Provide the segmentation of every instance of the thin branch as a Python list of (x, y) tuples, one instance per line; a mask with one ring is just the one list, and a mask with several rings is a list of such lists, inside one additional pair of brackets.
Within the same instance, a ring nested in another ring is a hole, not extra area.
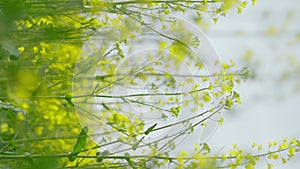
[[(0, 154), (0, 159), (17, 159), (36, 158), (43, 158), (47, 157), (52, 158), (68, 158), (71, 154), (65, 153), (67, 154), (48, 154), (50, 155), (44, 154), (45, 155), (39, 154), (34, 154), (27, 153), (23, 154), (14, 154), (6, 155)], [(132, 155), (134, 156), (130, 156), (130, 158), (135, 159), (145, 158), (149, 159), (174, 160), (178, 159), (178, 157), (155, 156), (143, 155), (142, 155)], [(289, 149), (290, 148), (284, 148), (286, 149), (282, 149), (265, 153), (260, 154), (252, 155), (252, 157), (261, 157), (276, 153), (285, 151)], [(115, 155), (117, 156), (108, 155), (110, 156), (101, 156), (101, 158), (106, 159), (126, 159), (129, 158), (125, 156), (121, 156)], [(94, 159), (96, 159), (100, 157), (96, 155), (95, 155), (77, 155), (77, 158)], [(220, 160), (224, 157), (218, 156), (204, 156), (199, 158), (204, 159), (216, 159)], [(192, 157), (182, 157), (182, 159), (187, 160), (193, 160), (196, 158)], [(229, 159), (235, 159), (238, 157), (236, 156), (230, 156), (226, 158)], [(291, 147), (295, 147), (297, 146), (293, 146)]]
[[(207, 88), (202, 88), (197, 90), (187, 91), (189, 92), (184, 92), (166, 93), (150, 93), (138, 94), (120, 95), (107, 95), (93, 94), (83, 95), (71, 96), (71, 98), (78, 98), (91, 97), (108, 98), (114, 99), (117, 98), (121, 99), (133, 97), (141, 97), (158, 96), (175, 96), (187, 94), (191, 94), (199, 92), (206, 90), (209, 90), (209, 88), (205, 87)], [(50, 99), (54, 98), (59, 99), (65, 99), (65, 96), (37, 96), (37, 98), (46, 99)]]

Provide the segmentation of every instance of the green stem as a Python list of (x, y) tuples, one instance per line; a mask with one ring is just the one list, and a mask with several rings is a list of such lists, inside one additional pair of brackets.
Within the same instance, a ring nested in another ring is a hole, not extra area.
[[(120, 99), (134, 97), (141, 97), (158, 96), (175, 96), (187, 94), (191, 94), (199, 92), (206, 90), (208, 90), (208, 88), (201, 88), (201, 89), (189, 91), (190, 92), (184, 92), (166, 93), (154, 93), (150, 94), (150, 93), (139, 94), (121, 95), (101, 95), (97, 94), (91, 95), (92, 94), (85, 95), (71, 96), (71, 98), (76, 98), (91, 97), (108, 98), (118, 98)], [(59, 99), (65, 99), (65, 96), (37, 96), (37, 98), (46, 99), (50, 99), (54, 98)]]

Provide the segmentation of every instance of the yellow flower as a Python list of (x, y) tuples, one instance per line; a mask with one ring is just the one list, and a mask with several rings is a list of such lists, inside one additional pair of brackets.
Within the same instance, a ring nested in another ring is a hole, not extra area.
[(20, 53), (24, 52), (25, 48), (22, 46), (18, 48), (18, 50)]
[(38, 47), (34, 46), (33, 48), (33, 52), (36, 53), (38, 52)]
[(17, 115), (17, 119), (21, 121), (25, 120), (25, 118), (22, 112), (19, 112)]
[(1, 126), (1, 132), (3, 132), (3, 133), (8, 131), (9, 127), (7, 123), (3, 124)]

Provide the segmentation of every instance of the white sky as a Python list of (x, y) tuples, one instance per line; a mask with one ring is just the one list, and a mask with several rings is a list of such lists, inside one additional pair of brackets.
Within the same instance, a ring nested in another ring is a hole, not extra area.
[[(287, 61), (290, 56), (295, 56), (299, 61), (300, 47), (300, 43), (296, 44), (289, 44), (290, 41), (295, 38), (296, 34), (300, 32), (300, 1), (292, 0), (261, 0), (254, 6), (248, 5), (240, 16), (235, 11), (225, 17), (219, 18), (218, 24), (213, 24), (210, 29), (206, 33), (208, 37), (217, 50), (222, 61), (234, 60), (239, 65), (250, 66), (257, 74), (257, 79), (242, 83), (238, 89), (242, 97), (242, 105), (235, 106), (232, 112), (225, 112), (224, 117), (225, 121), (222, 127), (217, 130), (208, 142), (215, 151), (226, 151), (231, 148), (231, 143), (236, 143), (243, 149), (250, 150), (251, 146), (254, 141), (266, 147), (269, 141), (281, 141), (283, 137), (293, 138), (292, 137), (300, 138), (299, 122), (300, 114), (299, 110), (300, 96), (300, 92), (294, 92), (293, 88), (299, 85), (300, 75), (295, 73), (294, 76), (286, 81), (280, 81), (279, 78), (282, 72), (286, 70), (290, 70), (290, 65)], [(279, 164), (275, 165), (275, 169), (295, 169), (300, 167), (299, 155), (284, 165)], [(247, 50), (253, 50), (253, 63), (248, 65), (241, 61)], [(277, 33), (273, 36), (268, 36), (266, 32), (273, 26)], [(255, 168), (266, 168), (267, 162), (264, 161)], [(287, 19), (290, 14), (292, 19)], [(259, 64), (253, 64), (258, 61)]]

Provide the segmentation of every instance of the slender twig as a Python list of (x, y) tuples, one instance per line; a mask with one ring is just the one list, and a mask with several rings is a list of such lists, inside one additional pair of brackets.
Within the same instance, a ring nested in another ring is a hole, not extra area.
[[(240, 73), (228, 73), (226, 74), (220, 74), (202, 75), (196, 75), (190, 74), (192, 75), (186, 74), (170, 74), (170, 76), (175, 77), (192, 78), (208, 78), (217, 77), (232, 76), (241, 76), (244, 74)], [(100, 80), (104, 78), (107, 78), (117, 76), (128, 76), (131, 74), (109, 74), (105, 75), (89, 76), (84, 77), (84, 76), (77, 77), (79, 78), (77, 79), (85, 79), (96, 80)], [(138, 73), (138, 76), (142, 77), (145, 76), (166, 76), (166, 73)]]
[[(0, 154), (0, 159), (17, 159), (36, 158), (43, 158), (47, 157), (51, 158), (68, 158), (71, 154), (68, 153), (64, 154), (34, 154), (26, 153), (24, 154), (16, 154), (4, 155)], [(136, 159), (145, 158), (150, 159), (158, 159), (165, 160), (163, 159), (171, 160), (175, 160), (179, 158), (177, 157), (158, 156), (144, 155), (133, 155), (129, 158)], [(252, 155), (252, 157), (263, 157), (268, 155), (277, 153), (285, 151), (289, 149), (290, 148), (285, 148), (283, 149), (277, 150), (259, 154)], [(116, 156), (110, 155), (108, 156), (102, 156), (103, 159), (126, 159), (129, 157), (124, 156), (114, 155)], [(77, 158), (94, 159), (96, 159), (100, 157), (96, 155), (95, 155), (77, 155)], [(221, 159), (224, 157), (218, 156), (202, 156), (201, 159)], [(193, 160), (196, 158), (192, 157), (182, 157), (182, 159), (187, 160)], [(236, 156), (228, 156), (227, 159), (235, 159), (238, 157)], [(295, 147), (297, 146), (293, 146), (291, 147)]]
[[(209, 88), (205, 87), (207, 88), (203, 88), (196, 90), (194, 90), (186, 92), (182, 92), (166, 93), (141, 93), (137, 94), (121, 95), (107, 95), (93, 94), (83, 95), (71, 96), (71, 98), (77, 98), (92, 97), (107, 98), (116, 99), (116, 98), (120, 99), (134, 97), (141, 97), (158, 96), (175, 96), (187, 94), (191, 94), (199, 92), (206, 90), (209, 90)], [(37, 96), (37, 98), (46, 99), (50, 99), (54, 98), (59, 99), (65, 99), (65, 96)]]
[[(138, 1), (132, 0), (134, 1), (128, 1), (112, 2), (108, 2), (109, 4), (116, 5), (120, 5), (135, 4), (142, 4), (157, 3), (163, 3), (178, 2), (185, 2), (186, 4), (186, 0), (160, 0), (144, 1)], [(224, 2), (222, 1), (224, 0), (212, 0), (208, 1), (205, 2), (209, 3)], [(197, 3), (203, 3), (206, 1), (202, 0), (194, 0), (196, 1), (192, 1), (190, 2)]]
[[(165, 137), (155, 140), (151, 142), (139, 145), (138, 148), (144, 147), (146, 146), (150, 146), (152, 144), (157, 143), (163, 140), (171, 138), (173, 139), (175, 139), (171, 137), (173, 137), (177, 138), (181, 135), (185, 133), (191, 129), (189, 128), (184, 128), (184, 129), (174, 134), (165, 136)], [(200, 121), (193, 125), (191, 126), (194, 127), (205, 121), (221, 110), (221, 108), (218, 109), (210, 115), (206, 117), (205, 118), (200, 120)], [(189, 119), (182, 120), (181, 123), (174, 123), (170, 125), (166, 125), (168, 126), (166, 128), (183, 123), (184, 123), (190, 120), (192, 118), (187, 118)], [(111, 153), (114, 154), (122, 152), (125, 152), (130, 150), (133, 148), (128, 148), (126, 149), (121, 150)], [(200, 117), (202, 115), (200, 114), (196, 116)]]

